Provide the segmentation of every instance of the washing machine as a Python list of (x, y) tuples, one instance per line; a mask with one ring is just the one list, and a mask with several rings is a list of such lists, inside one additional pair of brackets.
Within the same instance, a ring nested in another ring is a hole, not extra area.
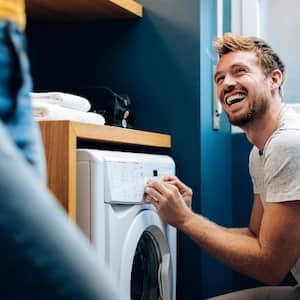
[(98, 255), (104, 259), (108, 267), (117, 277), (120, 287), (129, 295), (132, 300), (175, 300), (176, 296), (176, 229), (162, 221), (158, 215), (154, 206), (144, 199), (144, 187), (147, 180), (153, 178), (158, 179), (164, 176), (175, 174), (175, 163), (169, 156), (160, 155), (85, 149), (77, 149), (77, 216), (78, 224), (82, 230), (88, 237), (95, 248)]

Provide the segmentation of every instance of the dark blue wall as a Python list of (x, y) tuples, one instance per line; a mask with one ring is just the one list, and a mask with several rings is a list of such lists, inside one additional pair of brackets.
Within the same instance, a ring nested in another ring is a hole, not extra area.
[[(216, 20), (217, 10), (216, 1), (201, 1), (200, 12), (201, 60), (201, 84), (200, 88), (201, 106), (201, 213), (215, 222), (224, 226), (232, 226), (232, 202), (231, 179), (231, 137), (230, 126), (223, 113), (222, 116), (220, 130), (216, 131), (212, 129), (212, 112), (213, 84), (212, 80), (213, 76), (213, 65), (217, 63), (217, 58), (212, 46), (212, 40), (217, 34), (217, 25)], [(205, 253), (202, 253), (202, 270), (203, 298), (221, 294), (230, 291), (232, 287), (232, 271), (225, 267)], [(224, 1), (224, 31), (229, 31), (230, 9), (229, 1)]]
[[(232, 218), (231, 203), (231, 142), (229, 124), (223, 118), (221, 131), (213, 131), (211, 125), (212, 60), (207, 51), (211, 51), (211, 40), (216, 34), (216, 0), (140, 0), (144, 7), (144, 18), (135, 20), (108, 21), (50, 24), (29, 20), (27, 32), (29, 40), (29, 52), (32, 63), (35, 91), (69, 89), (80, 86), (94, 85), (106, 85), (120, 93), (127, 93), (133, 101), (135, 116), (134, 128), (167, 133), (172, 135), (172, 144), (171, 155), (175, 158), (178, 176), (194, 189), (193, 209), (224, 225), (231, 225)], [(230, 271), (206, 255), (187, 237), (178, 233), (177, 299), (200, 299), (231, 290), (232, 286)], [(229, 0), (225, 2), (228, 16)]]
[[(253, 195), (252, 184), (248, 168), (249, 155), (252, 145), (248, 141), (244, 133), (238, 133), (232, 135), (232, 166), (233, 198), (232, 202), (233, 212), (233, 223), (234, 227), (248, 227), (252, 207), (253, 199)], [(233, 275), (233, 288), (236, 290), (247, 288), (255, 287), (259, 285), (259, 283), (241, 274), (234, 272)]]

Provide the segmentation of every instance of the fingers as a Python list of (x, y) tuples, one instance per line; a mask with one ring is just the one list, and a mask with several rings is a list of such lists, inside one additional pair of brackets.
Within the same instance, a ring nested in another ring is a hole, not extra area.
[(167, 183), (175, 185), (179, 190), (189, 190), (190, 188), (181, 181), (175, 176), (167, 176), (162, 179), (165, 182), (169, 182)]
[(161, 181), (157, 181), (149, 180), (147, 185), (145, 189), (145, 193), (149, 199), (152, 203), (156, 201), (160, 205), (164, 205), (165, 202), (172, 201), (176, 201), (180, 198), (180, 194), (178, 190), (175, 186), (165, 182)]
[(156, 190), (152, 187), (148, 186), (146, 186), (144, 192), (145, 192), (145, 196), (146, 200), (148, 200), (158, 211), (161, 201), (162, 195)]
[(183, 223), (182, 220), (184, 218), (191, 212), (179, 190), (176, 186), (169, 183), (165, 181), (157, 180), (149, 180), (145, 188), (145, 198), (150, 201), (157, 211), (159, 215), (163, 221), (172, 225), (176, 227)]
[(184, 184), (175, 176), (165, 176), (162, 180), (165, 182), (171, 183), (176, 185), (180, 185), (184, 186)]
[(159, 207), (159, 200), (156, 199), (158, 198), (155, 198), (152, 196), (146, 191), (148, 188), (146, 188), (145, 191), (145, 196), (146, 200), (150, 202), (158, 211)]
[(156, 180), (150, 180), (147, 182), (147, 186), (151, 188), (153, 188), (158, 192), (159, 192), (160, 195), (166, 194), (168, 189), (167, 185), (170, 185), (162, 181)]
[(175, 182), (179, 180), (176, 176), (166, 176), (162, 178), (162, 181), (167, 182)]
[(146, 199), (150, 201), (151, 203), (154, 202), (158, 203), (160, 201), (161, 195), (158, 191), (148, 186), (146, 186), (145, 189), (145, 195)]

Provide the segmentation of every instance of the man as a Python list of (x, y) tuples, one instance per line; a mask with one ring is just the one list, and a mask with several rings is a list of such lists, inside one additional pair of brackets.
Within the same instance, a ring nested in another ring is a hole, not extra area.
[(0, 0), (0, 266), (0, 281), (1, 299), (30, 299), (57, 300), (61, 299), (108, 300), (123, 299), (121, 292), (111, 281), (109, 274), (100, 259), (96, 257), (88, 241), (70, 221), (65, 213), (48, 191), (44, 182), (45, 176), (45, 166), (39, 130), (33, 119), (29, 93), (31, 89), (31, 80), (24, 42), (25, 13), (24, 0)]
[[(220, 58), (214, 76), (217, 87), (218, 96), (230, 122), (242, 128), (253, 147), (250, 156), (249, 164), (253, 185), (254, 196), (252, 212), (248, 228), (224, 228), (193, 212), (190, 208), (192, 191), (175, 177), (169, 177), (161, 181), (150, 181), (145, 189), (145, 193), (163, 219), (188, 235), (201, 247), (225, 264), (268, 285), (278, 285), (291, 269), (296, 280), (300, 282), (300, 236), (300, 167), (300, 116), (282, 104), (281, 87), (284, 80), (285, 67), (278, 55), (261, 39), (241, 37), (229, 33), (215, 40), (215, 48)], [(278, 287), (270, 286), (243, 291), (221, 296), (213, 299), (286, 299), (300, 299), (300, 287)]]

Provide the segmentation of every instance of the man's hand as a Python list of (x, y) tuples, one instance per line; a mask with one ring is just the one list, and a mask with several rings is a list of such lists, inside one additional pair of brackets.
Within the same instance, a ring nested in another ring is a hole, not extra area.
[(193, 194), (192, 189), (179, 180), (176, 176), (167, 176), (163, 178), (163, 181), (173, 185), (177, 187), (180, 193), (188, 207), (191, 208), (192, 204), (192, 196)]
[(145, 196), (156, 208), (158, 213), (163, 220), (179, 229), (183, 228), (185, 223), (189, 220), (189, 218), (193, 213), (186, 203), (181, 194), (179, 190), (176, 186), (165, 181), (158, 181), (150, 180), (145, 188)]

